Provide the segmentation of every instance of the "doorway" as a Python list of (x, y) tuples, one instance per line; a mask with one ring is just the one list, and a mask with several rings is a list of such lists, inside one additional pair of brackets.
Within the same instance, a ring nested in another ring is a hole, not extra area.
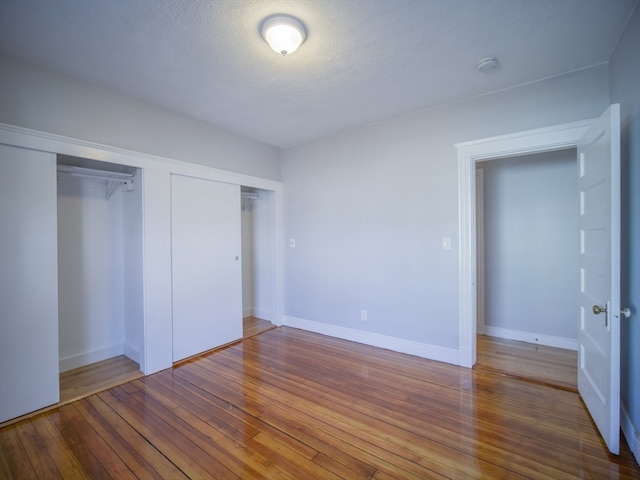
[(455, 144), (458, 154), (458, 177), (460, 237), (459, 278), (459, 303), (460, 307), (459, 318), (459, 362), (461, 366), (472, 367), (476, 362), (477, 301), (476, 292), (477, 278), (476, 197), (476, 164), (480, 162), (515, 156), (559, 150), (576, 147), (579, 141), (593, 123), (589, 120), (474, 141)]
[(575, 317), (577, 303), (576, 274), (578, 270), (577, 251), (578, 231), (577, 172), (575, 148), (499, 159), (493, 161), (477, 163), (477, 204), (478, 274), (477, 285), (478, 349), (477, 366), (488, 370), (504, 372), (530, 380), (572, 389), (577, 388), (577, 324)]

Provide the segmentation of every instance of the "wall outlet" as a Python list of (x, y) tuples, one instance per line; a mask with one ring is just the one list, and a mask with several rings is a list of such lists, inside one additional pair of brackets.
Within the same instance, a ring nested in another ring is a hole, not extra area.
[(289, 241), (289, 244), (290, 248), (295, 248), (296, 246), (296, 242), (295, 238), (291, 238)]
[(361, 321), (367, 321), (367, 310), (363, 310), (365, 309), (361, 310)]

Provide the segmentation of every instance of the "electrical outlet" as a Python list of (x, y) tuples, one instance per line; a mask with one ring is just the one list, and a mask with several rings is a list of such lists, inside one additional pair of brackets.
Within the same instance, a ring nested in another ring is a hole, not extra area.
[(291, 238), (289, 241), (289, 244), (290, 248), (295, 248), (296, 246), (296, 242), (295, 238)]
[(363, 310), (365, 309), (361, 310), (361, 321), (367, 321), (367, 310)]

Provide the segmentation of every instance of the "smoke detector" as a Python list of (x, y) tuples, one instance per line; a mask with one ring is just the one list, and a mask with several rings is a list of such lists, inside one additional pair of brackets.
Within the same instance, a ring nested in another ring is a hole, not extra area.
[(477, 70), (482, 73), (489, 73), (495, 70), (499, 65), (499, 63), (497, 59), (493, 57), (489, 57), (480, 61), (477, 66)]

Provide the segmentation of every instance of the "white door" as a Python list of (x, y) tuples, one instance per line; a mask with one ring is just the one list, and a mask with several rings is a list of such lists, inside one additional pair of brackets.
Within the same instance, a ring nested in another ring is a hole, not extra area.
[(58, 311), (56, 154), (0, 145), (0, 423), (55, 403), (59, 401)]
[(241, 246), (241, 227), (240, 186), (179, 175), (171, 175), (172, 284), (173, 342), (173, 361), (177, 361), (238, 339), (242, 337), (242, 285), (240, 256)]
[(588, 131), (578, 144), (578, 189), (580, 205), (579, 219), (580, 241), (580, 301), (578, 369), (578, 389), (610, 452), (617, 454), (619, 450), (620, 424), (620, 405), (619, 394), (620, 384), (620, 300), (619, 296), (620, 268), (620, 148), (619, 104), (611, 106)]

